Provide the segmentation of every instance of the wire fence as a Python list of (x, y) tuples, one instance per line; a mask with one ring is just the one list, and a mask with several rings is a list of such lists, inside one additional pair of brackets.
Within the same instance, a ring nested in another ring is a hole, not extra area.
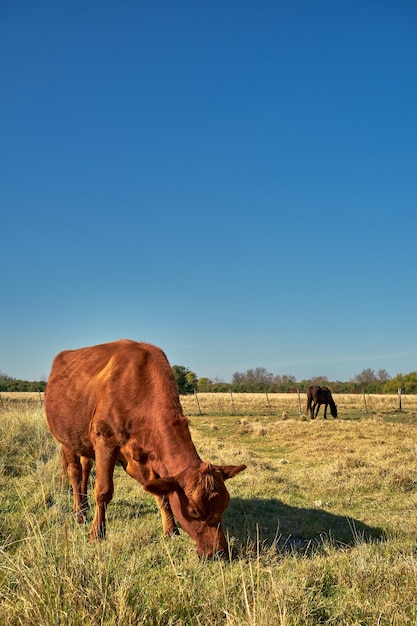
[[(248, 416), (275, 416), (281, 418), (298, 418), (307, 414), (306, 393), (235, 393), (231, 392), (215, 393), (198, 393), (180, 396), (183, 409), (185, 415), (192, 416), (204, 415), (208, 416), (225, 415)], [(337, 404), (339, 417), (382, 414), (397, 413), (415, 413), (417, 418), (417, 394), (401, 394), (400, 389), (397, 394), (333, 394), (333, 398)], [(44, 392), (0, 392), (0, 409), (21, 404), (28, 406), (44, 406)], [(320, 408), (319, 419), (323, 414), (323, 408)]]
[[(254, 415), (265, 416), (269, 415), (284, 418), (293, 418), (307, 415), (307, 399), (305, 393), (231, 393), (196, 393), (189, 395), (181, 396), (181, 402), (185, 415), (191, 416), (202, 415), (225, 415), (248, 416)], [(355, 415), (398, 413), (399, 412), (417, 412), (417, 394), (399, 394), (333, 394), (333, 398), (337, 405), (339, 417)], [(319, 413), (319, 419), (323, 414), (323, 406)], [(328, 418), (332, 419), (328, 409), (327, 414)]]

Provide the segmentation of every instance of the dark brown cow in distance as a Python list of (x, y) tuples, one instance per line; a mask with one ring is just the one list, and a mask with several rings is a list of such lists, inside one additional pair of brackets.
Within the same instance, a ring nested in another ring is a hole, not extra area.
[(172, 370), (163, 351), (153, 345), (126, 340), (114, 342), (60, 353), (54, 360), (45, 395), (45, 408), (49, 427), (52, 433), (62, 445), (62, 452), (74, 494), (74, 508), (78, 521), (84, 522), (87, 505), (87, 483), (93, 459), (96, 463), (96, 476), (94, 489), (96, 505), (95, 514), (90, 531), (90, 539), (95, 540), (105, 537), (105, 512), (113, 494), (113, 473), (116, 462), (120, 461), (127, 473), (141, 483), (146, 490), (154, 495), (161, 513), (165, 535), (179, 533), (174, 517), (195, 542), (199, 556), (210, 556), (228, 548), (222, 525), (222, 515), (229, 502), (229, 495), (224, 482), (245, 469), (245, 465), (232, 465), (220, 466), (202, 462), (191, 439), (187, 418), (183, 415), (176, 383)]
[(317, 416), (321, 405), (324, 404), (324, 419), (327, 419), (327, 406), (330, 406), (331, 415), (335, 418), (337, 418), (337, 406), (334, 401), (331, 393), (329, 387), (321, 387), (317, 385), (312, 385), (307, 390), (307, 414), (311, 414), (311, 419), (315, 419)]

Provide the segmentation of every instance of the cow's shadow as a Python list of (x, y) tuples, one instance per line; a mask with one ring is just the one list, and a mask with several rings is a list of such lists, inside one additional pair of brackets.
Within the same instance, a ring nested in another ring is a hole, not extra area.
[(223, 518), (225, 530), (230, 537), (234, 537), (240, 545), (251, 543), (255, 545), (262, 544), (266, 547), (274, 547), (279, 550), (304, 553), (319, 550), (330, 543), (335, 546), (342, 548), (353, 546), (361, 542), (371, 542), (385, 539), (384, 532), (381, 528), (370, 526), (355, 518), (330, 512), (323, 509), (318, 502), (313, 508), (305, 508), (290, 506), (277, 499), (268, 499), (256, 498), (248, 499), (232, 498)]

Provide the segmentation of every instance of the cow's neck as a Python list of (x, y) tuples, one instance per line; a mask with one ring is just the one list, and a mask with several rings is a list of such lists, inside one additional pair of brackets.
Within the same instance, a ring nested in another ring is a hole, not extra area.
[(167, 419), (162, 422), (154, 440), (154, 444), (157, 455), (158, 472), (161, 476), (177, 474), (185, 469), (199, 466), (202, 462), (192, 441), (188, 426), (188, 421), (182, 416), (179, 418)]

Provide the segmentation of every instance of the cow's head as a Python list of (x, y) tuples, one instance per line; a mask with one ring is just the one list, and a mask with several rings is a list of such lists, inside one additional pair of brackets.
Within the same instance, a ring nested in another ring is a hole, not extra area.
[(227, 548), (227, 543), (222, 526), (222, 516), (229, 502), (229, 494), (225, 485), (225, 480), (231, 478), (245, 469), (247, 465), (240, 465), (218, 466), (207, 463), (203, 463), (196, 469), (188, 469), (172, 477), (160, 478), (146, 483), (145, 488), (148, 492), (161, 497), (168, 497), (173, 513), (181, 526), (195, 542), (199, 556), (210, 557), (217, 552), (225, 552)]

